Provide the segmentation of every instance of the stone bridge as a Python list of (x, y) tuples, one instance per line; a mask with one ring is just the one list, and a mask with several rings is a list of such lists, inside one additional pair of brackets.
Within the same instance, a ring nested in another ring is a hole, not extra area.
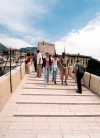
[[(82, 85), (83, 93), (81, 94), (76, 93), (77, 86), (73, 78), (69, 76), (68, 81), (68, 85), (66, 86), (61, 84), (60, 80), (60, 76), (58, 72), (57, 79), (57, 85), (54, 85), (52, 81), (51, 74), (50, 75), (50, 84), (45, 87), (43, 83), (44, 81), (44, 75), (43, 73), (41, 78), (36, 78), (36, 74), (37, 73), (33, 72), (29, 75), (29, 74), (24, 75), (22, 74), (24, 77), (18, 86), (11, 95), (8, 101), (3, 108), (0, 113), (0, 138), (100, 138), (100, 97), (85, 87), (84, 84)], [(16, 77), (17, 82), (18, 81), (18, 77)], [(6, 85), (2, 88), (5, 89)]]

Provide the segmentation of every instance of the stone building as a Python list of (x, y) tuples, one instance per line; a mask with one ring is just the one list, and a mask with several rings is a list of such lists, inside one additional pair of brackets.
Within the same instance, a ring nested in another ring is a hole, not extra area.
[[(19, 62), (18, 61), (20, 58), (20, 53), (18, 49), (12, 49), (11, 47), (11, 58), (14, 58), (15, 62)], [(8, 58), (10, 57), (10, 48), (6, 48), (8, 49), (4, 49), (3, 52), (3, 57)]]
[(56, 53), (55, 48), (55, 44), (50, 43), (43, 41), (38, 43), (38, 48), (40, 52), (41, 52), (44, 57), (45, 55), (45, 53), (48, 52), (49, 54), (54, 55)]
[(86, 67), (88, 63), (88, 59), (89, 60), (93, 57), (82, 55), (81, 56), (78, 52), (78, 54), (66, 54), (67, 58), (68, 57), (70, 65), (74, 65), (76, 61), (76, 60), (80, 60), (84, 65), (84, 67)]

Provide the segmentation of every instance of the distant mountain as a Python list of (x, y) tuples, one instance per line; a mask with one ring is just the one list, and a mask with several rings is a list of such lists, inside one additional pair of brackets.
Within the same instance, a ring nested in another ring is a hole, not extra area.
[(19, 51), (22, 53), (35, 53), (36, 52), (38, 48), (36, 47), (28, 47), (24, 48), (20, 48)]
[(7, 48), (8, 47), (6, 47), (2, 44), (0, 42), (0, 51), (2, 51)]

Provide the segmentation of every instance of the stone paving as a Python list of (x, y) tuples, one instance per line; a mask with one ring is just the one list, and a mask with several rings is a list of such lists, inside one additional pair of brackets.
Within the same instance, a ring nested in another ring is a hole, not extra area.
[(67, 86), (63, 85), (61, 85), (59, 74), (58, 73), (57, 80), (57, 85), (54, 85), (51, 81), (51, 74), (50, 77), (50, 81), (49, 85), (45, 86), (44, 87), (43, 81), (44, 75), (40, 78), (35, 78), (36, 75), (33, 71), (30, 75), (26, 75), (25, 77), (17, 88), (8, 102), (3, 109), (0, 114), (0, 138), (100, 138), (100, 98), (83, 86), (83, 94), (80, 94), (76, 93), (77, 86), (74, 80), (70, 77), (69, 77)]

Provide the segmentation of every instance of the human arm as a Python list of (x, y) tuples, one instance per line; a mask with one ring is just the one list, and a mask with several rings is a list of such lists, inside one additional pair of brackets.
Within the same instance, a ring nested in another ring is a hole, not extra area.
[(67, 67), (64, 67), (62, 63), (62, 59), (59, 60), (60, 66), (64, 69)]

